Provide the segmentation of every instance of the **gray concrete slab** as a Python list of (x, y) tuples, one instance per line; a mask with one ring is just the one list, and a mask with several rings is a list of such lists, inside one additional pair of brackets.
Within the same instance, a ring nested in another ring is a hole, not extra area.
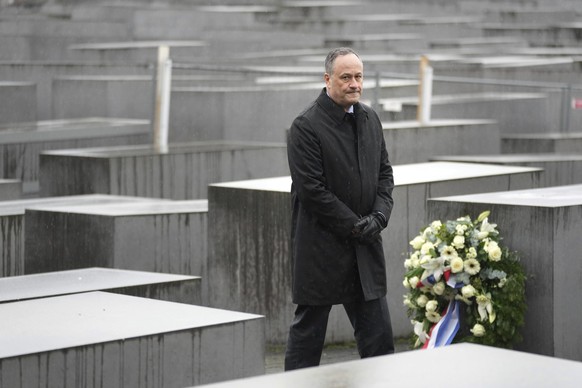
[(0, 247), (2, 247), (0, 261), (0, 277), (24, 275), (25, 273), (24, 265), (25, 247), (25, 213), (27, 209), (31, 209), (38, 205), (48, 205), (55, 206), (59, 205), (70, 206), (76, 204), (81, 204), (119, 202), (150, 201), (153, 199), (122, 196), (115, 196), (96, 194), (92, 195), (51, 197), (1, 201), (0, 204)]
[(200, 277), (162, 273), (93, 267), (63, 271), (59, 271), (30, 275), (26, 275), (0, 278), (0, 303), (10, 302), (95, 291), (104, 291), (181, 303), (200, 304), (201, 300)]
[(20, 122), (21, 121), (35, 121), (37, 117), (36, 106), (36, 84), (28, 82), (0, 81), (0, 101), (3, 101), (0, 105), (0, 124)]
[(579, 42), (579, 34), (582, 29), (582, 23), (576, 20), (570, 22), (563, 20), (556, 22), (545, 20), (541, 23), (532, 22), (522, 23), (489, 23), (481, 26), (484, 36), (493, 36), (510, 35), (519, 36), (525, 38), (531, 46), (552, 46), (556, 47), (563, 46), (576, 46)]
[(22, 181), (14, 179), (0, 179), (0, 201), (13, 200), (21, 198), (23, 194)]
[(153, 146), (127, 146), (64, 150), (45, 152), (40, 155), (40, 194), (46, 196), (97, 193), (176, 199), (203, 199), (207, 197), (207, 185), (211, 183), (242, 179), (253, 179), (283, 175), (288, 173), (285, 143), (221, 141), (204, 142), (171, 143), (167, 153), (160, 154), (154, 150)]
[(191, 60), (197, 58), (200, 53), (199, 48), (206, 46), (206, 42), (198, 40), (136, 40), (132, 41), (107, 42), (91, 43), (80, 43), (69, 46), (69, 49), (75, 52), (75, 57), (83, 60), (96, 61), (106, 63), (110, 62), (115, 63), (123, 62), (138, 63), (147, 62), (154, 63), (157, 61), (158, 51), (159, 46), (167, 46), (170, 50), (170, 57), (173, 61), (180, 60)]
[(343, 35), (330, 35), (325, 38), (325, 43), (326, 47), (351, 47), (358, 51), (363, 50), (394, 50), (398, 51), (407, 50), (405, 51), (420, 50), (426, 48), (424, 36), (420, 34), (408, 33), (379, 33), (377, 34), (362, 34), (358, 35), (354, 34)]
[[(90, 292), (42, 299), (0, 304), (0, 314), (5, 317), (0, 323), (0, 376), (4, 386), (78, 386), (89, 385), (113, 387), (146, 387), (153, 381), (163, 387), (185, 387), (264, 374), (264, 354), (263, 317), (254, 315), (190, 305), (102, 292)], [(28, 373), (20, 373), (21, 368), (25, 368)]]
[(98, 75), (102, 76), (113, 75), (121, 75), (134, 76), (138, 75), (152, 77), (152, 72), (151, 65), (146, 63), (138, 64), (105, 64), (94, 62), (65, 61), (62, 57), (56, 60), (32, 61), (0, 61), (0, 79), (15, 80), (19, 80), (36, 84), (37, 96), (36, 107), (38, 120), (48, 120), (52, 119), (52, 109), (53, 93), (52, 89), (53, 79), (65, 76), (86, 75)]
[[(291, 213), (289, 196), (291, 184), (289, 175), (274, 178), (213, 184), (209, 186), (209, 211), (208, 215), (209, 235), (208, 261), (209, 299), (217, 307), (263, 314), (266, 318), (267, 342), (285, 343), (294, 308), (291, 301), (289, 248)], [(511, 190), (536, 187), (540, 172), (539, 168), (530, 168), (454, 163), (420, 163), (394, 166), (395, 188), (393, 195), (395, 203), (390, 224), (383, 233), (385, 258), (387, 262), (388, 300), (395, 335), (399, 337), (408, 335), (412, 329), (400, 296), (404, 294), (402, 279), (404, 275), (403, 254), (408, 251), (410, 239), (426, 224), (425, 205), (427, 197), (449, 193), (477, 193), (498, 190)], [(340, 305), (332, 308), (326, 342), (333, 343), (353, 340), (353, 331)]]
[[(55, 119), (71, 119), (89, 117), (106, 117), (110, 118), (121, 117), (134, 119), (149, 120), (153, 118), (155, 87), (151, 76), (131, 75), (112, 75), (108, 76), (72, 76), (54, 77), (52, 84), (52, 105), (51, 116)], [(91, 93), (86, 92), (91, 89)]]
[(200, 33), (206, 31), (251, 29), (257, 25), (255, 14), (268, 13), (272, 11), (271, 7), (252, 6), (244, 5), (236, 7), (222, 6), (199, 6), (175, 5), (171, 7), (149, 7), (135, 10), (133, 17), (133, 35), (136, 40), (159, 39), (199, 39)]
[(70, 56), (68, 46), (78, 43), (97, 42), (105, 40), (122, 40), (127, 39), (131, 36), (130, 25), (116, 21), (88, 20), (79, 21), (63, 18), (44, 17), (37, 15), (28, 18), (19, 14), (3, 20), (0, 24), (0, 43), (9, 49), (1, 51), (0, 59), (7, 60), (61, 60)]
[[(352, 388), (385, 387), (392, 386), (396, 387), (407, 385), (413, 376), (417, 375), (419, 366), (423, 368), (423, 375), (434, 376), (442, 374), (442, 364), (433, 360), (454, 360), (458, 369), (457, 380), (446, 384), (452, 387), (463, 387), (470, 379), (474, 387), (503, 386), (530, 387), (537, 386), (574, 386), (582, 373), (582, 363), (510, 350), (472, 344), (456, 344), (429, 350), (408, 351), (392, 355), (345, 362), (283, 373), (279, 373), (203, 386), (210, 388), (262, 388), (273, 387), (288, 388), (301, 386), (308, 387), (325, 387), (343, 384)], [(487, 364), (490, 375), (485, 379), (475, 379), (473, 370), (476, 360)]]
[[(431, 119), (484, 119), (495, 120), (498, 124), (501, 136), (511, 133), (542, 133), (551, 131), (559, 125), (561, 112), (559, 104), (555, 104), (555, 99), (559, 97), (558, 93), (528, 93), (506, 92), (478, 92), (473, 93), (436, 94), (431, 97)], [(405, 97), (381, 99), (380, 103), (383, 108), (380, 112), (383, 119), (397, 121), (416, 120), (418, 107), (418, 95)]]
[(511, 154), (470, 155), (463, 156), (457, 155), (438, 155), (431, 158), (431, 160), (438, 161), (444, 161), (468, 163), (483, 163), (503, 165), (535, 167), (542, 168), (544, 172), (541, 174), (539, 183), (540, 187), (547, 187), (582, 183), (582, 155), (570, 153), (569, 154), (545, 153), (523, 154)]
[[(172, 95), (172, 104), (170, 110), (170, 121), (173, 125), (169, 135), (176, 141), (215, 140), (286, 141), (285, 133), (294, 119), (309, 103), (315, 99), (325, 84), (321, 81), (322, 71), (321, 66), (304, 75), (320, 77), (318, 82), (271, 82), (248, 86), (216, 87), (174, 87)], [(417, 88), (418, 82), (414, 80), (402, 80), (383, 78), (379, 82), (380, 88), (375, 89), (376, 81), (372, 77), (364, 82), (364, 97), (368, 103), (377, 97), (407, 93)], [(277, 71), (288, 72), (301, 71), (297, 68), (281, 66), (247, 66), (252, 70), (269, 72), (273, 76), (277, 75)], [(278, 112), (274, 115), (257, 114), (256, 106), (261, 106), (261, 112)]]
[(577, 83), (579, 78), (579, 69), (578, 60), (573, 57), (533, 57), (529, 55), (518, 55), (510, 54), (506, 56), (492, 55), (479, 56), (475, 55), (453, 62), (438, 64), (434, 63), (434, 72), (444, 76), (451, 76), (490, 79), (505, 79), (515, 81), (528, 81), (535, 80), (539, 82), (572, 83)]
[(384, 136), (390, 160), (394, 164), (400, 164), (417, 163), (429, 161), (432, 156), (450, 152), (459, 155), (470, 155), (500, 152), (500, 138), (499, 127), (495, 121), (491, 120), (463, 119), (434, 119), (423, 125), (418, 121), (399, 121), (383, 123)]
[[(25, 215), (25, 251), (24, 266), (25, 274), (30, 274), (93, 267), (113, 268), (140, 271), (156, 272), (207, 277), (207, 200), (176, 201), (158, 200), (154, 201), (123, 203), (81, 204), (52, 206), (49, 204), (27, 209)], [(204, 293), (200, 299), (204, 303)]]
[(23, 190), (25, 194), (34, 194), (39, 192), (39, 154), (47, 150), (114, 145), (149, 144), (152, 138), (150, 122), (146, 120), (138, 120), (92, 117), (67, 120), (51, 120), (0, 125), (0, 171), (3, 177), (23, 180)]
[(582, 154), (582, 132), (571, 132), (567, 133), (555, 132), (550, 133), (533, 133), (511, 134), (502, 135), (501, 140), (501, 153), (539, 153)]
[(526, 271), (526, 298), (527, 308), (523, 333), (524, 341), (517, 348), (525, 351), (574, 360), (582, 361), (582, 339), (577, 335), (578, 329), (582, 323), (582, 316), (578, 313), (582, 308), (582, 301), (571, 296), (581, 294), (582, 289), (578, 281), (582, 275), (582, 267), (577, 253), (582, 249), (582, 243), (578, 232), (582, 226), (582, 184), (535, 189), (430, 198), (427, 203), (427, 215), (429, 219), (450, 219), (467, 214), (476, 215), (485, 210), (491, 210), (490, 221), (496, 223), (503, 236), (504, 245), (517, 252)]

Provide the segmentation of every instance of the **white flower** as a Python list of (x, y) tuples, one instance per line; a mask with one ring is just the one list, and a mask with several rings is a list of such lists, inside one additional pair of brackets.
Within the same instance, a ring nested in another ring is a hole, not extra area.
[(490, 293), (485, 294), (477, 295), (476, 300), (478, 304), (478, 312), (480, 316), (481, 321), (482, 321), (489, 317), (489, 323), (493, 323), (496, 317), (496, 315), (493, 309)]
[(411, 302), (409, 296), (405, 295), (404, 297), (403, 304), (407, 307), (413, 309), (417, 307)]
[(452, 245), (452, 246), (456, 248), (457, 249), (461, 249), (463, 248), (465, 243), (465, 239), (464, 236), (457, 235), (453, 238)]
[(428, 299), (426, 295), (420, 295), (416, 300), (417, 305), (422, 308), (424, 308), (429, 300)]
[(432, 289), (435, 295), (441, 295), (444, 293), (445, 289), (445, 283), (443, 282), (437, 282), (433, 287)]
[(411, 289), (411, 286), (409, 282), (408, 278), (405, 277), (403, 281), (403, 286), (407, 289)]
[(476, 291), (474, 287), (470, 284), (463, 287), (462, 286), (461, 292), (463, 297), (466, 298), (471, 298), (474, 296), (475, 296)]
[(435, 300), (430, 300), (426, 303), (425, 308), (428, 312), (435, 312), (438, 307), (438, 302)]
[(478, 215), (477, 222), (481, 222), (485, 219), (490, 215), (490, 211), (489, 210), (485, 211)]
[(464, 268), (464, 262), (461, 257), (456, 257), (452, 259), (450, 263), (451, 271), (452, 273), (456, 273), (461, 272)]
[(424, 255), (420, 258), (419, 262), (419, 266), (422, 266), (429, 262), (432, 258), (432, 256), (428, 255)]
[(489, 224), (486, 216), (482, 221), (481, 227), (478, 233), (477, 232), (477, 237), (479, 240), (483, 240), (485, 238), (489, 236), (489, 234), (496, 231), (495, 229), (497, 225), (495, 224)]
[(423, 237), (421, 236), (416, 236), (411, 242), (410, 240), (410, 245), (416, 250), (420, 249), (422, 245), (423, 245), (425, 241)]
[(467, 258), (469, 259), (473, 259), (477, 257), (477, 252), (475, 248), (474, 247), (470, 247), (466, 255)]
[(464, 235), (467, 229), (467, 225), (461, 224), (457, 224), (455, 228), (456, 235)]
[(440, 220), (436, 220), (432, 222), (430, 226), (433, 232), (434, 233), (438, 232), (438, 231), (442, 225), (441, 221)]
[(427, 311), (425, 314), (425, 316), (430, 322), (437, 323), (440, 321), (441, 317), (437, 312), (433, 311)]
[(483, 336), (485, 333), (485, 329), (483, 325), (479, 324), (475, 324), (472, 329), (470, 329), (474, 336), (479, 337)]
[(447, 245), (446, 247), (445, 245), (441, 252), (441, 256), (446, 260), (450, 262), (453, 258), (458, 257), (458, 254), (454, 247)]
[(500, 279), (500, 280), (498, 284), (498, 287), (501, 288), (506, 284), (507, 280), (507, 278), (504, 278)]
[(414, 326), (414, 333), (417, 335), (418, 339), (421, 343), (425, 343), (429, 338), (428, 334), (424, 331), (424, 324), (421, 322), (416, 321), (412, 320), (411, 322)]
[(501, 260), (502, 253), (501, 249), (498, 244), (494, 241), (491, 241), (486, 244), (485, 244), (484, 248), (485, 250), (488, 254), (489, 259), (496, 262)]
[(420, 264), (420, 260), (419, 260), (418, 256), (413, 256), (415, 257), (411, 257), (411, 267), (414, 269), (419, 268)]
[(471, 275), (476, 275), (480, 270), (480, 266), (479, 262), (475, 259), (469, 259), (464, 262), (464, 271)]
[(416, 288), (419, 281), (419, 278), (416, 276), (412, 276), (414, 277), (409, 278), (409, 283), (411, 288)]
[(444, 271), (444, 258), (440, 257), (436, 258), (429, 258), (429, 259), (421, 265), (425, 270), (422, 276), (422, 280), (432, 275), (437, 282), (441, 277)]
[(431, 249), (434, 249), (434, 244), (430, 242), (426, 242), (421, 246), (420, 250), (421, 254), (426, 255), (430, 252)]
[(404, 265), (405, 269), (409, 270), (413, 268), (412, 265), (412, 260), (409, 258), (404, 261)]
[(482, 240), (486, 238), (487, 238), (488, 234), (488, 232), (487, 232), (480, 231), (476, 233), (476, 236), (478, 240)]

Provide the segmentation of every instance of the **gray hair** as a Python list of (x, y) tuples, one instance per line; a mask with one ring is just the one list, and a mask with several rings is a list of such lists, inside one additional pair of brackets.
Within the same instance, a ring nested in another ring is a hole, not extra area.
[(343, 55), (353, 54), (360, 58), (358, 54), (352, 49), (348, 47), (340, 47), (331, 50), (328, 54), (325, 60), (325, 72), (330, 75), (332, 74), (336, 58), (339, 56), (345, 56)]

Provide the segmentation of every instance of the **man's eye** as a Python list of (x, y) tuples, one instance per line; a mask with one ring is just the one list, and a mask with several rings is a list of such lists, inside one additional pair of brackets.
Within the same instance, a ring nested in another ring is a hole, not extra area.
[(351, 77), (347, 76), (343, 76), (342, 79), (342, 80), (347, 81), (349, 81)]
[(363, 77), (362, 75), (358, 75), (354, 78), (358, 81), (360, 81), (364, 78)]

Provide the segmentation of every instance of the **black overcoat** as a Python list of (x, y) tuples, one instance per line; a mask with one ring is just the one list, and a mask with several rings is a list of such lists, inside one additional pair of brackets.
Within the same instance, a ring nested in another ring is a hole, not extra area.
[(354, 105), (356, 131), (347, 118), (344, 109), (333, 102), (324, 89), (318, 98), (295, 119), (289, 131), (287, 151), (292, 181), (291, 196), (293, 213), (291, 238), (292, 288), (293, 303), (308, 305), (339, 304), (354, 301), (360, 283), (366, 300), (376, 299), (386, 294), (386, 269), (381, 237), (371, 244), (363, 245), (350, 237), (354, 223), (361, 217), (379, 210), (389, 219), (393, 205), (392, 192), (394, 186), (392, 169), (386, 148), (381, 123), (375, 111), (361, 103)]

